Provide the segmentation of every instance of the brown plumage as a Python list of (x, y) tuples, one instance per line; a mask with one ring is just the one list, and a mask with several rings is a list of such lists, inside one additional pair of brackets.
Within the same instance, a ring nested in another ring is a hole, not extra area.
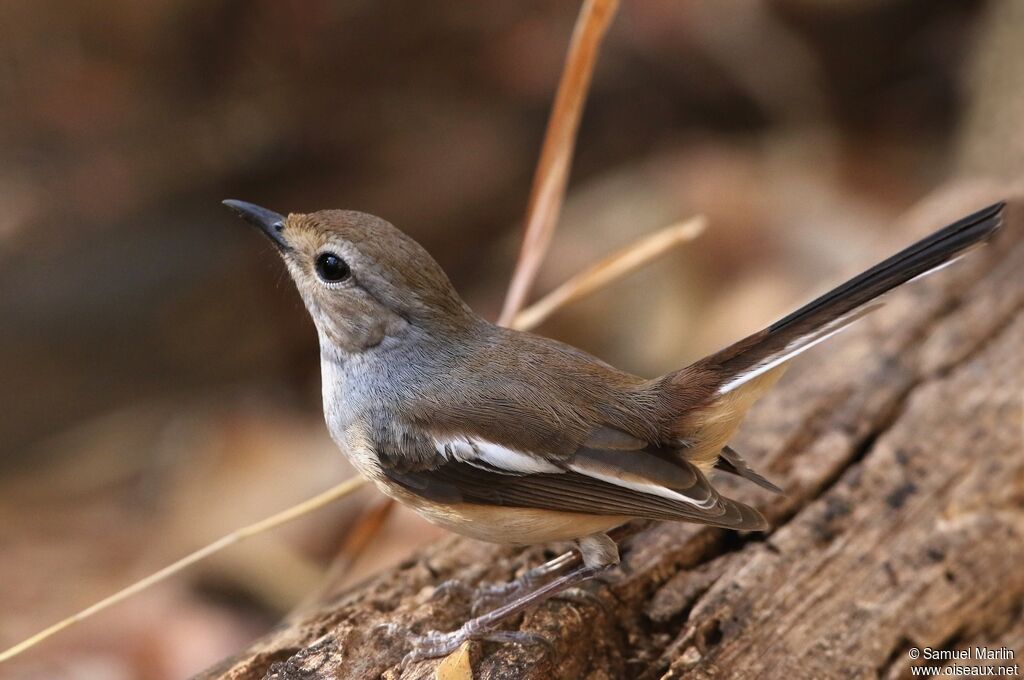
[[(433, 504), (497, 506), (512, 514), (516, 509), (691, 521), (743, 529), (763, 529), (766, 523), (756, 510), (718, 495), (705, 475), (715, 466), (771, 488), (734, 450), (720, 457), (750, 407), (777, 381), (791, 356), (869, 311), (877, 296), (944, 263), (988, 237), (998, 224), (1001, 204), (968, 217), (911, 246), (767, 328), (681, 370), (651, 381), (630, 375), (564, 343), (491, 325), (473, 313), (455, 292), (444, 272), (420, 245), (380, 218), (349, 211), (328, 211), (280, 218), (272, 234), (320, 332), (324, 371), (325, 412), (333, 434), (382, 489), (419, 508)], [(317, 258), (326, 252), (337, 254), (350, 270), (345, 282), (325, 282), (317, 270)], [(500, 527), (491, 536), (501, 541)]]
[(275, 241), (316, 324), (320, 340), (325, 418), (333, 437), (357, 467), (384, 491), (439, 524), (480, 539), (522, 543), (577, 538), (587, 569), (595, 570), (618, 560), (602, 532), (631, 518), (689, 521), (735, 529), (756, 530), (768, 526), (756, 509), (719, 495), (706, 476), (715, 467), (777, 491), (727, 445), (750, 407), (775, 383), (790, 359), (869, 312), (883, 293), (943, 265), (989, 237), (999, 225), (1002, 203), (978, 212), (913, 245), (761, 331), (683, 369), (650, 381), (625, 373), (577, 349), (549, 339), (494, 326), (473, 313), (454, 290), (441, 268), (417, 243), (380, 218), (349, 211), (328, 211), (284, 217), (250, 204), (226, 202)]

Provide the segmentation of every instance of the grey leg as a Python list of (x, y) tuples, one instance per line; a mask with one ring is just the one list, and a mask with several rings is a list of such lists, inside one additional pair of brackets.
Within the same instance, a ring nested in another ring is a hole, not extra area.
[(545, 563), (526, 571), (519, 577), (506, 583), (483, 584), (474, 588), (455, 580), (445, 581), (438, 586), (431, 597), (435, 599), (454, 593), (471, 599), (474, 613), (487, 605), (502, 604), (525, 592), (532, 591), (551, 578), (565, 573), (579, 562), (579, 555), (574, 551), (569, 551)]
[[(446, 633), (433, 632), (411, 639), (413, 650), (405, 657), (404, 664), (448, 655), (457, 649), (468, 640), (483, 640), (490, 639), (496, 625), (503, 619), (520, 613), (532, 606), (540, 603), (588, 579), (612, 566), (592, 567), (581, 565), (570, 572), (487, 613), (469, 620), (460, 629)], [(501, 634), (494, 639), (503, 642), (538, 642), (536, 634), (507, 631), (497, 631)]]
[[(583, 564), (539, 587), (523, 594), (487, 613), (469, 620), (458, 630), (446, 633), (433, 632), (410, 639), (414, 649), (406, 656), (403, 664), (448, 655), (468, 640), (494, 639), (503, 642), (538, 642), (536, 634), (508, 631), (499, 631), (494, 636), (496, 625), (505, 618), (519, 614), (529, 607), (543, 602), (614, 566), (619, 561), (616, 544), (603, 534), (596, 534), (579, 540), (578, 544), (583, 560)], [(558, 562), (560, 570), (573, 562), (561, 556), (543, 566)]]
[(549, 579), (567, 572), (571, 567), (575, 566), (579, 558), (575, 552), (569, 551), (545, 563), (524, 572), (521, 576), (514, 580), (503, 584), (488, 584), (481, 587), (478, 592), (487, 597), (497, 599), (504, 598), (534, 589)]

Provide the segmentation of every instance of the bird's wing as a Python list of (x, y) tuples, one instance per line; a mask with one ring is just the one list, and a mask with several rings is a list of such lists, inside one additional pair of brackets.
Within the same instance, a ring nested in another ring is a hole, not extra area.
[[(699, 469), (673, 452), (652, 448), (627, 434), (605, 427), (598, 427), (571, 456), (554, 460), (511, 448), (474, 435), (437, 437), (428, 433), (416, 437), (415, 445), (433, 449), (414, 458), (431, 463), (409, 466), (409, 454), (393, 455), (386, 451), (379, 452), (383, 473), (392, 481), (412, 493), (438, 503), (466, 503), (601, 515), (688, 521), (735, 529), (758, 530), (767, 528), (766, 520), (755, 509), (719, 495)], [(406, 436), (404, 447), (415, 443)]]

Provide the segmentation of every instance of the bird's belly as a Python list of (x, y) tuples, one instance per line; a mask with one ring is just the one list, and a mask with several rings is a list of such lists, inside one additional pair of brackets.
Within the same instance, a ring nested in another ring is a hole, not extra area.
[(399, 487), (377, 483), (383, 492), (411, 508), (428, 521), (459, 534), (487, 542), (524, 545), (572, 540), (600, 532), (604, 532), (629, 521), (631, 517), (560, 512), (531, 508), (496, 506), (462, 503), (445, 504), (430, 502), (407, 493)]

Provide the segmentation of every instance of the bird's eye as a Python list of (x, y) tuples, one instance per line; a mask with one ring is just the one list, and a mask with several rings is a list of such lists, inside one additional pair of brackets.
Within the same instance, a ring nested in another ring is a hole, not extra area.
[(324, 282), (333, 283), (342, 281), (348, 278), (351, 274), (350, 266), (339, 256), (331, 252), (324, 252), (317, 256), (315, 263), (315, 267), (317, 274)]

